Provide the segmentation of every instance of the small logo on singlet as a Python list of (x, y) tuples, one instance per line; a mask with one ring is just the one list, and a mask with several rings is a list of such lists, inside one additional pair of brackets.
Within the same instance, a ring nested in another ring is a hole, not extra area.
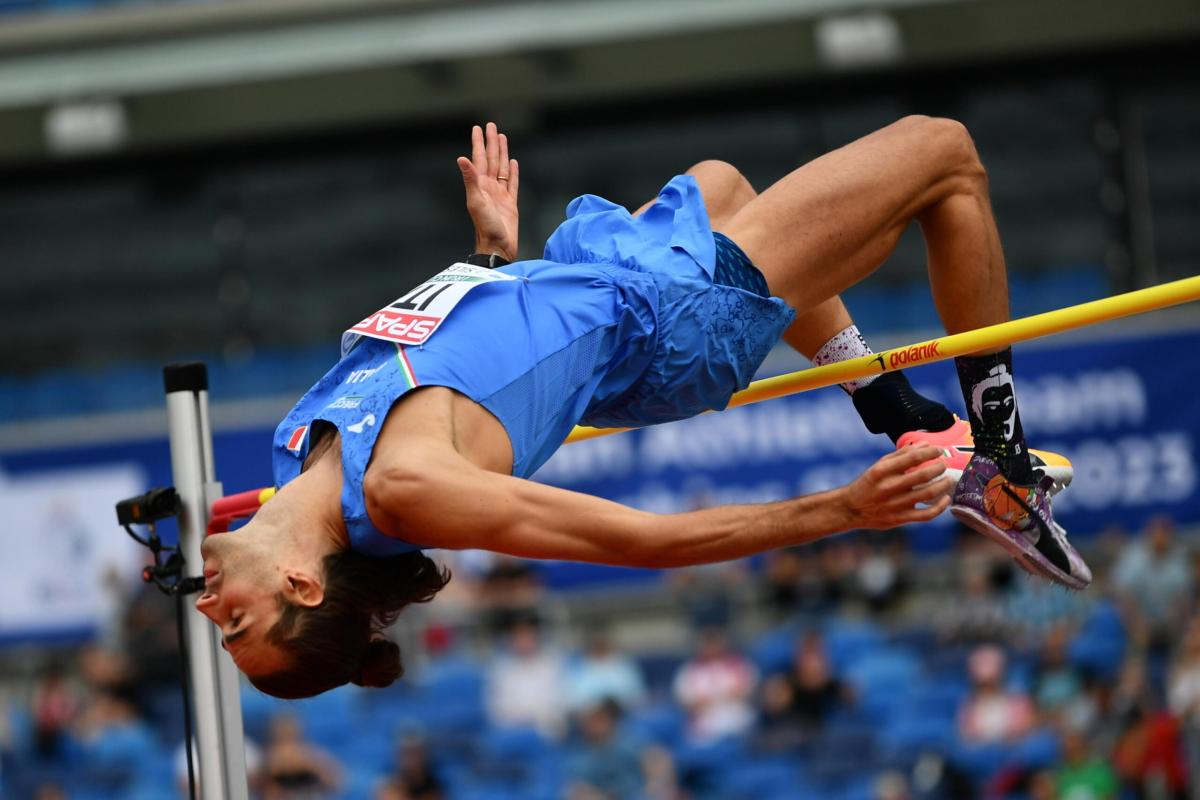
[(355, 370), (349, 373), (342, 383), (346, 384), (355, 384), (364, 382), (370, 378), (383, 367), (374, 367), (374, 368)]
[(364, 430), (365, 426), (373, 426), (376, 421), (376, 417), (372, 414), (369, 413), (360, 421), (354, 424), (347, 426), (347, 430), (352, 433), (361, 434)]
[(355, 409), (359, 407), (364, 399), (364, 396), (344, 396), (338, 398), (324, 408), (328, 410), (343, 409)]
[(286, 445), (286, 449), (294, 453), (298, 453), (301, 449), (308, 429), (307, 425), (297, 428), (293, 431)]

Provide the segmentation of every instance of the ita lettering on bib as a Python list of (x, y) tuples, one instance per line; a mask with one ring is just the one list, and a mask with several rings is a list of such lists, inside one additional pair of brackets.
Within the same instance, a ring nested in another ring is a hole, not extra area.
[(350, 337), (365, 336), (408, 345), (419, 345), (428, 339), (469, 291), (484, 283), (506, 280), (516, 280), (515, 276), (463, 263), (454, 263), (445, 270), (430, 278), (346, 331), (344, 342)]

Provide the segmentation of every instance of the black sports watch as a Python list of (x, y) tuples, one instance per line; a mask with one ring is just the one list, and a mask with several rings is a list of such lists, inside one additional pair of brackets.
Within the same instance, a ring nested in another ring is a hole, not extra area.
[(465, 260), (465, 263), (472, 265), (491, 269), (506, 266), (512, 262), (497, 253), (477, 253), (470, 254)]

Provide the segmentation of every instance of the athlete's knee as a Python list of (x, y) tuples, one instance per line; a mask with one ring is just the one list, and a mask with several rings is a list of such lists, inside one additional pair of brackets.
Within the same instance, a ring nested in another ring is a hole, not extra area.
[(687, 170), (687, 174), (694, 177), (699, 185), (714, 226), (718, 226), (721, 220), (730, 216), (755, 197), (757, 193), (746, 177), (733, 165), (721, 160), (705, 160), (695, 164)]
[(947, 172), (954, 178), (959, 192), (986, 192), (987, 182), (987, 175), (970, 132), (964, 124), (954, 119), (932, 117), (924, 123), (925, 135), (929, 137), (931, 146), (936, 148)]
[(895, 125), (907, 135), (916, 137), (932, 169), (939, 173), (953, 193), (985, 193), (987, 188), (987, 175), (970, 132), (964, 124), (954, 119), (917, 115), (901, 118)]

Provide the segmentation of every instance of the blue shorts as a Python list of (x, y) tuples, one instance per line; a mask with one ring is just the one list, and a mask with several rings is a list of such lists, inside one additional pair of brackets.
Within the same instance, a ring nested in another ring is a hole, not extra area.
[(680, 419), (726, 407), (732, 394), (748, 385), (760, 365), (796, 315), (784, 301), (749, 290), (715, 282), (720, 251), (724, 279), (761, 291), (766, 283), (734, 243), (724, 238), (717, 247), (698, 185), (690, 176), (677, 176), (662, 189), (656, 203), (635, 218), (624, 208), (594, 195), (579, 196), (568, 206), (567, 218), (546, 242), (545, 260), (568, 264), (598, 264), (639, 273), (642, 280), (630, 280), (631, 287), (643, 284), (648, 276), (657, 290), (653, 348), (649, 362), (623, 393), (591, 404), (580, 422), (597, 427), (634, 427)]

